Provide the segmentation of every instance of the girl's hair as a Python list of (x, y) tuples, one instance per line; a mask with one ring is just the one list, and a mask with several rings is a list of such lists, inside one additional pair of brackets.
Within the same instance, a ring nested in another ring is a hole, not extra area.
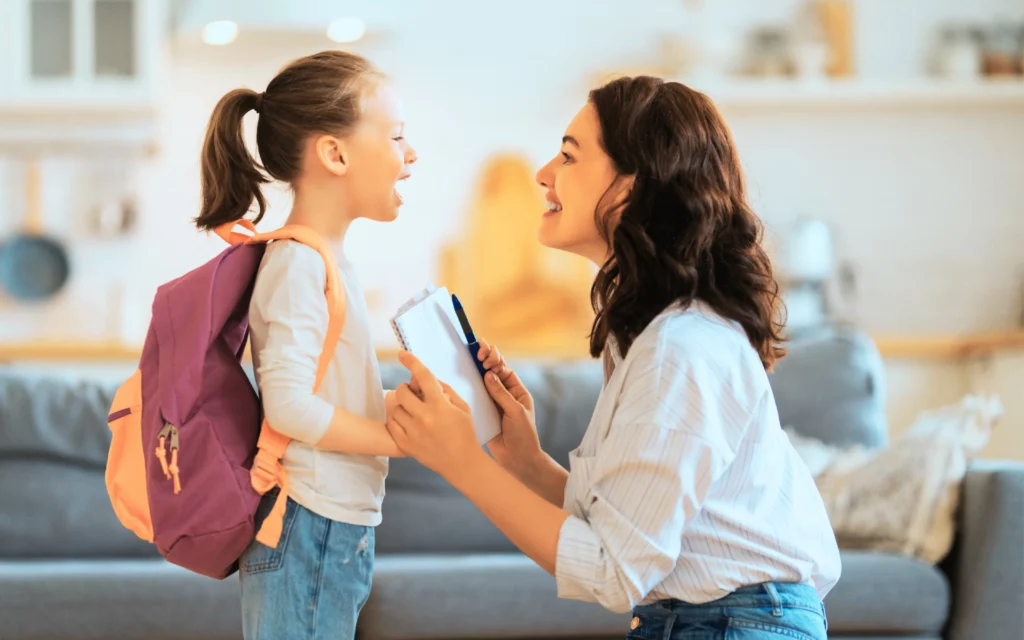
[[(260, 187), (272, 179), (291, 183), (300, 173), (304, 145), (310, 136), (318, 134), (344, 135), (358, 122), (362, 109), (362, 98), (367, 88), (384, 77), (369, 61), (355, 54), (339, 51), (325, 51), (292, 61), (273, 78), (263, 94), (244, 88), (232, 90), (220, 99), (210, 118), (202, 151), (202, 209), (195, 222), (199, 228), (208, 230), (243, 217), (256, 200), (258, 211), (253, 221), (258, 224), (265, 212), (267, 203)], [(244, 144), (242, 119), (252, 109), (259, 114), (256, 139), (261, 165), (256, 161)]]
[(621, 78), (591, 92), (589, 99), (599, 117), (603, 147), (620, 174), (634, 176), (635, 182), (622, 207), (618, 225), (607, 205), (595, 212), (597, 226), (613, 252), (600, 270), (590, 293), (596, 315), (590, 338), (591, 355), (598, 358), (611, 335), (624, 355), (642, 330), (669, 305), (678, 301), (688, 305), (698, 297), (723, 316), (740, 323), (767, 370), (785, 353), (782, 343), (781, 301), (769, 258), (761, 245), (762, 225), (747, 203), (742, 171), (730, 133), (710, 99), (681, 84), (650, 77)]

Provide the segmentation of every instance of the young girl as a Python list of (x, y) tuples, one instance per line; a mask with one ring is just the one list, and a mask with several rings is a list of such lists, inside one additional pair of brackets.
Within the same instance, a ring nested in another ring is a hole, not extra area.
[[(257, 147), (266, 175), (291, 186), (295, 200), (287, 223), (309, 226), (334, 246), (347, 301), (345, 321), (337, 349), (317, 395), (311, 392), (328, 324), (325, 263), (314, 249), (294, 241), (276, 241), (267, 247), (254, 288), (250, 308), (251, 345), (256, 376), (267, 422), (293, 440), (282, 459), (290, 487), (281, 538), (275, 550), (254, 541), (240, 559), (244, 638), (354, 638), (357, 618), (370, 592), (375, 528), (379, 523), (389, 456), (401, 455), (385, 428), (386, 403), (368, 324), (368, 314), (355, 271), (340, 249), (354, 219), (394, 221), (402, 202), (398, 184), (409, 176), (417, 155), (405, 139), (401, 107), (396, 95), (369, 61), (347, 52), (327, 51), (296, 60), (283, 69), (261, 94), (245, 88), (231, 91), (218, 102), (209, 124), (202, 156), (202, 210), (195, 224), (207, 230), (244, 217), (255, 199), (258, 223), (267, 206), (260, 187), (269, 180), (243, 144), (242, 119), (251, 110), (258, 114)], [(276, 498), (276, 488), (262, 498), (256, 525), (266, 516)]]

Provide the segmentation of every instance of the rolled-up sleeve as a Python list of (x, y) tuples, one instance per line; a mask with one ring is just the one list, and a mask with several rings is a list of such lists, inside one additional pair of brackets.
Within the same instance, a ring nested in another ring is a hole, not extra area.
[(310, 444), (316, 444), (328, 429), (334, 413), (334, 406), (312, 393), (319, 357), (322, 351), (329, 317), (325, 296), (326, 272), (323, 260), (314, 249), (292, 241), (279, 241), (269, 251), (255, 283), (250, 309), (254, 349), (258, 350), (258, 365), (256, 374), (266, 419), (272, 428), (290, 438)]
[(584, 517), (570, 516), (560, 530), (555, 571), (559, 597), (596, 602), (613, 612), (629, 612), (675, 569), (681, 550), (683, 529), (699, 510), (712, 485), (723, 473), (736, 454), (729, 435), (746, 426), (726, 423), (745, 419), (728, 392), (727, 383), (708, 360), (674, 351), (672, 345), (658, 344), (631, 360), (608, 432), (592, 457), (577, 457), (571, 475), (583, 474), (569, 482), (581, 483), (572, 495)]

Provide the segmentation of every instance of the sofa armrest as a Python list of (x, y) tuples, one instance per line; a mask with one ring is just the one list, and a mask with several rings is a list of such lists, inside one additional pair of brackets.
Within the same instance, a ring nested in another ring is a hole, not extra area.
[(950, 572), (953, 589), (952, 614), (947, 637), (953, 640), (1019, 640), (1024, 616), (1020, 597), (1024, 590), (1024, 464), (1012, 462), (976, 461), (968, 470), (962, 489), (955, 557), (951, 558)]

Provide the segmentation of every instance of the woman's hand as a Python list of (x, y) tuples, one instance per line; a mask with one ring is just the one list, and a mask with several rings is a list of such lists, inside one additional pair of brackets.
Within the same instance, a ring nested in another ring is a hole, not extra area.
[(411, 384), (401, 384), (395, 392), (397, 405), (386, 423), (387, 429), (399, 449), (454, 484), (453, 475), (465, 467), (475, 454), (486, 457), (478, 443), (469, 407), (448, 385), (438, 381), (430, 371), (410, 353), (401, 351), (398, 359), (412, 374)]
[(486, 388), (497, 405), (502, 416), (502, 430), (500, 434), (486, 445), (496, 461), (515, 475), (521, 476), (542, 453), (535, 423), (535, 414), (533, 398), (512, 369), (507, 366), (504, 359), (496, 348), (481, 340), (480, 344), (479, 357), (488, 373), (485, 377)]

